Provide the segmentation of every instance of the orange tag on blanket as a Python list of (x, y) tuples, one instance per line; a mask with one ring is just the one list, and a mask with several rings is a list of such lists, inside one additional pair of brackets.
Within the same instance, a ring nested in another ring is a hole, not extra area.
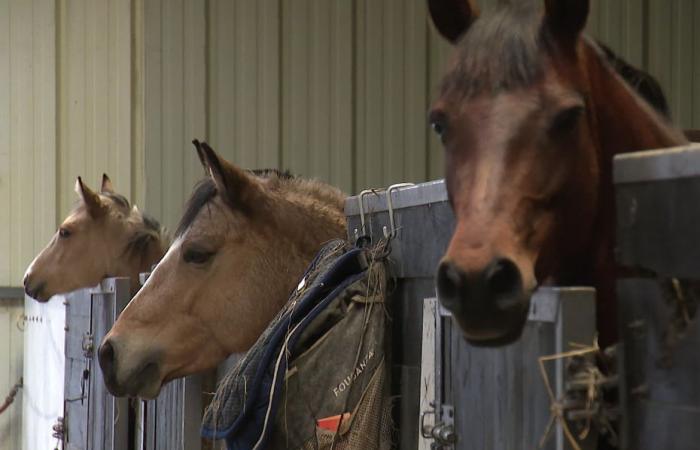
[(348, 412), (341, 415), (332, 416), (325, 418), (317, 420), (317, 425), (319, 428), (333, 432), (337, 432), (341, 424), (341, 422), (345, 422), (349, 420), (352, 414)]

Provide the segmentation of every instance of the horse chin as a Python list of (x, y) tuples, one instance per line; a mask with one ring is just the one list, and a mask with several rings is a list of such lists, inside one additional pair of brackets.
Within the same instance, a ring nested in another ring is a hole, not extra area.
[(468, 319), (460, 316), (455, 316), (464, 337), (469, 344), (478, 347), (499, 347), (508, 345), (517, 341), (521, 336), (528, 316), (526, 308), (524, 313), (520, 312), (514, 313), (503, 314), (488, 321), (492, 323), (497, 322), (498, 326), (491, 326), (487, 327), (479, 326), (473, 318)]
[(150, 363), (145, 366), (139, 371), (130, 377), (125, 383), (119, 384), (111, 377), (104, 377), (105, 384), (109, 392), (116, 397), (138, 397), (147, 400), (155, 399), (159, 395), (163, 382), (159, 374), (159, 369), (155, 363)]

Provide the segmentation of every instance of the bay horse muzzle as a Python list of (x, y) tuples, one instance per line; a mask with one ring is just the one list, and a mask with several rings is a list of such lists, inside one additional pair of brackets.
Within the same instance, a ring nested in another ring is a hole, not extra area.
[(529, 305), (529, 296), (526, 292), (520, 270), (513, 260), (505, 258), (495, 258), (482, 271), (466, 272), (455, 263), (449, 260), (443, 260), (437, 270), (437, 287), (439, 299), (442, 305), (451, 312), (462, 329), (467, 340), (477, 345), (504, 345), (515, 340), (520, 336), (526, 318)]

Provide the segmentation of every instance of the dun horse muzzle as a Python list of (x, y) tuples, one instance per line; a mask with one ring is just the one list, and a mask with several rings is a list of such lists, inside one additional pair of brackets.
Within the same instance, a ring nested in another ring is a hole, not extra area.
[(125, 359), (124, 353), (129, 353), (118, 343), (108, 338), (103, 341), (98, 350), (98, 360), (103, 373), (104, 382), (110, 392), (117, 397), (124, 396), (150, 398), (155, 398), (159, 393), (162, 381), (159, 375), (159, 365), (156, 357), (133, 358), (139, 362), (129, 364)]

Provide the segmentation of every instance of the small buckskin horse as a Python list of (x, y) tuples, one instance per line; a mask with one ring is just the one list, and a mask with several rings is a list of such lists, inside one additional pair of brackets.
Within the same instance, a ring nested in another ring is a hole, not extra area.
[(196, 186), (175, 234), (174, 242), (141, 290), (122, 313), (100, 346), (98, 354), (107, 387), (115, 395), (155, 398), (166, 381), (214, 368), (230, 354), (247, 351), (285, 303), (307, 267), (324, 242), (345, 236), (344, 195), (335, 188), (317, 181), (300, 179), (273, 170), (251, 173), (226, 162), (206, 144), (195, 142), (199, 157), (209, 176)]
[(142, 213), (123, 196), (115, 192), (108, 176), (103, 174), (101, 193), (92, 192), (78, 176), (75, 188), (81, 200), (63, 222), (48, 244), (29, 266), (24, 277), (25, 293), (41, 302), (48, 300), (54, 295), (97, 285), (103, 278), (111, 276), (129, 277), (132, 295), (139, 289), (139, 272), (147, 272), (164, 255), (169, 243), (168, 237), (157, 221)]
[(684, 137), (635, 93), (614, 70), (600, 46), (582, 35), (589, 11), (589, 0), (546, 0), (543, 13), (540, 1), (512, 2), (480, 18), (474, 2), (463, 0), (428, 0), (433, 23), (442, 35), (455, 45), (453, 58), (429, 116), (432, 127), (441, 138), (446, 152), (446, 186), (457, 221), (455, 232), (437, 272), (437, 286), (442, 303), (450, 309), (468, 341), (480, 345), (503, 345), (518, 338), (525, 323), (532, 292), (541, 284), (590, 285), (596, 287), (599, 341), (602, 347), (616, 340), (615, 287), (615, 209), (612, 170), (614, 154), (685, 144)]

